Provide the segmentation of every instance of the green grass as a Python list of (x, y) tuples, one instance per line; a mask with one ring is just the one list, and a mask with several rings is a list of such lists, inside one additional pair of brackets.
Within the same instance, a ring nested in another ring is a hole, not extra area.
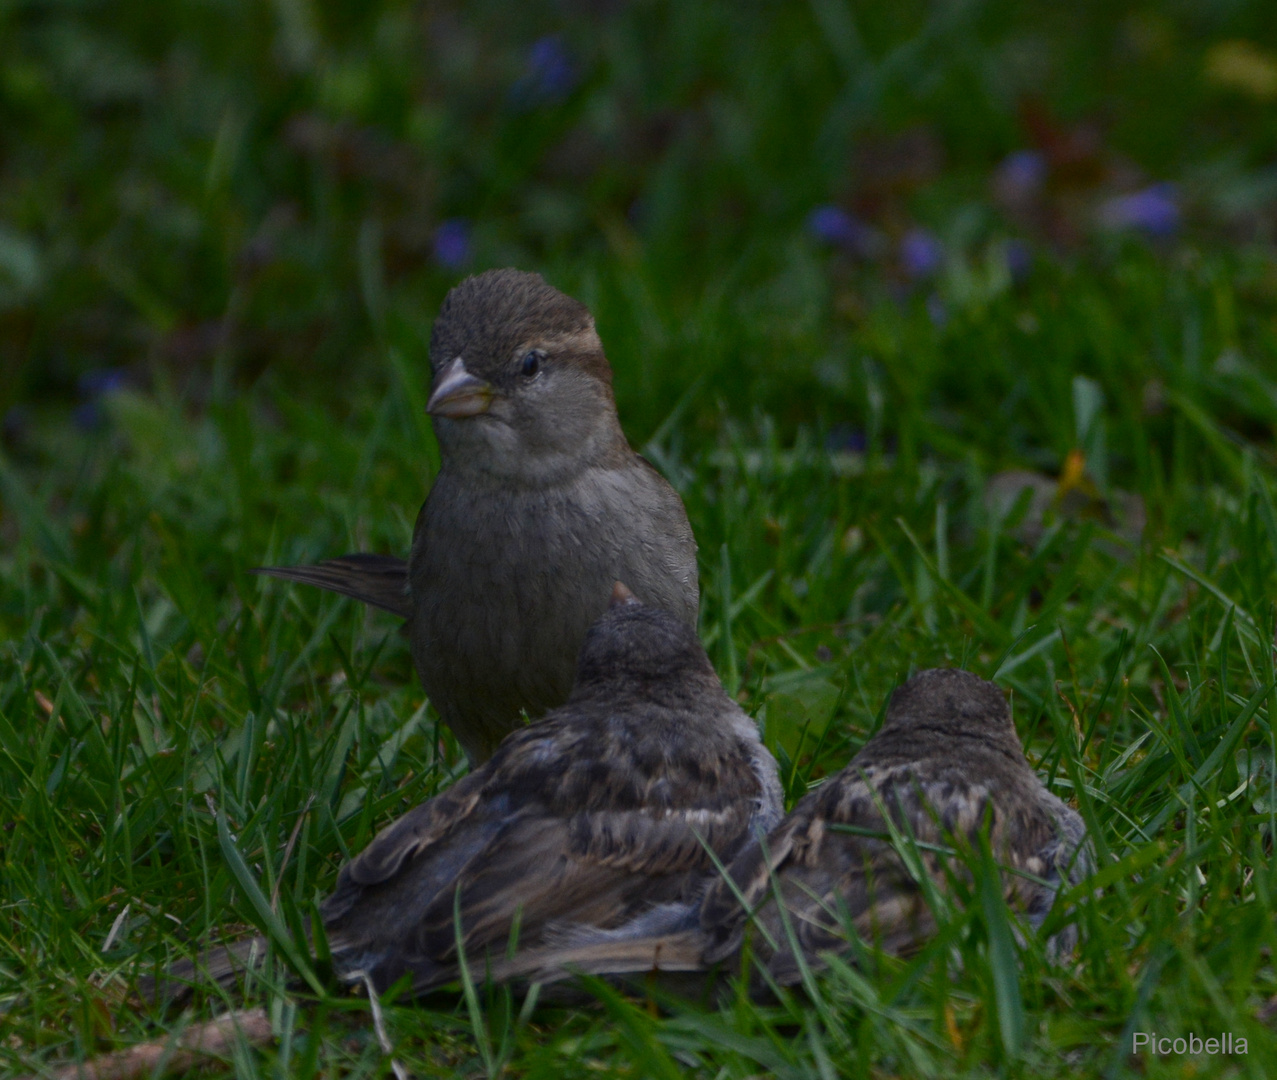
[[(385, 1009), (398, 1060), (418, 1075), (613, 1076), (1186, 1075), (1182, 1058), (1128, 1058), (1132, 1030), (1246, 1036), (1249, 1056), (1199, 1059), (1198, 1075), (1262, 1076), (1275, 1071), (1277, 746), (1271, 724), (1277, 584), (1277, 264), (1255, 207), (1233, 220), (1220, 210), (1273, 150), (1272, 113), (1199, 78), (1211, 42), (1266, 34), (1273, 18), (1257, 3), (1215, 13), (1073, 4), (1076, 26), (1013, 4), (857, 6), (815, 3), (787, 18), (766, 7), (635, 6), (568, 24), (586, 78), (565, 104), (513, 116), (502, 104), (524, 44), (558, 23), (535, 7), (504, 29), (495, 6), (419, 26), (409, 8), (315, 9), (310, 30), (264, 9), (243, 17), (240, 42), (204, 7), (0, 11), (5, 115), (24, 138), (0, 163), (0, 216), (38, 252), (39, 275), (0, 280), (0, 340), (13, 358), (2, 391), (25, 408), (0, 457), (0, 1068), (8, 1075), (135, 1044), (225, 1009), (218, 997), (163, 1017), (127, 999), (135, 976), (269, 918), (294, 933), (375, 829), (457, 777), (463, 760), (423, 699), (394, 620), (348, 602), (247, 574), (250, 567), (359, 549), (403, 552), (438, 458), (423, 410), (432, 305), (456, 276), (406, 248), (413, 214), (474, 219), (476, 266), (519, 262), (592, 304), (612, 360), (626, 430), (681, 490), (701, 548), (702, 634), (720, 675), (762, 725), (792, 799), (846, 762), (911, 669), (960, 664), (1005, 686), (1034, 766), (1089, 821), (1101, 859), (1099, 886), (1074, 897), (1083, 939), (1075, 962), (1053, 965), (1036, 940), (1017, 946), (999, 906), (978, 889), (919, 957), (839, 965), (781, 1004), (620, 993), (600, 984), (570, 1009), (484, 988)], [(1188, 224), (1161, 246), (1096, 232), (1040, 254), (1019, 285), (998, 269), (1002, 241), (1024, 230), (988, 203), (987, 169), (1020, 141), (1013, 94), (992, 76), (1017, 48), (1053, 57), (1045, 99), (1066, 118), (1104, 111), (1111, 150), (1183, 185)], [(810, 206), (843, 198), (874, 140), (923, 122), (946, 147), (945, 167), (886, 196), (883, 229), (921, 221), (946, 239), (950, 262), (932, 285), (906, 290), (896, 265), (834, 256), (802, 233)], [(236, 1052), (220, 1072), (244, 1077), (390, 1074), (363, 999), (296, 989), (279, 964), (248, 989), (277, 1025), (274, 1047)], [(306, 111), (365, 128), (430, 164), (432, 192), (419, 196), (278, 144), (283, 120)], [(989, 479), (1011, 467), (1060, 476), (1077, 450), (1088, 474), (1061, 512), (1032, 527), (1023, 501), (1001, 513), (988, 500)], [(76, 374), (104, 364), (127, 365), (134, 385), (103, 400), (107, 421), (89, 431), (70, 422)], [(583, 126), (603, 146), (586, 182), (559, 172), (545, 154)], [(131, 53), (114, 88), (71, 64), (86, 42)], [(184, 331), (226, 318), (235, 332), (213, 348), (181, 352)], [(240, 274), (242, 244), (278, 228), (266, 268)], [(478, 58), (421, 71), (420, 42), (439, 55)], [(1144, 532), (1124, 529), (1118, 509), (1142, 499)], [(945, 320), (928, 315), (928, 288), (945, 302)]]

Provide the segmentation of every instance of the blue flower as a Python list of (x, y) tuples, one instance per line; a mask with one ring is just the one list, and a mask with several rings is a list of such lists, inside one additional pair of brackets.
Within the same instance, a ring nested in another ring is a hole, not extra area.
[(102, 426), (105, 416), (97, 401), (88, 401), (77, 406), (72, 413), (72, 421), (75, 427), (84, 431), (91, 431), (96, 430)]
[(1110, 198), (1100, 207), (1100, 221), (1109, 228), (1137, 230), (1155, 238), (1167, 238), (1175, 234), (1180, 227), (1182, 214), (1175, 185), (1167, 183), (1157, 183), (1132, 194)]
[(827, 203), (812, 210), (807, 217), (805, 224), (807, 232), (816, 240), (855, 255), (864, 257), (874, 254), (878, 239), (876, 231), (839, 206)]
[(1031, 150), (1021, 150), (1008, 155), (996, 168), (993, 179), (994, 191), (1006, 202), (1016, 204), (1027, 202), (1041, 190), (1047, 178), (1048, 168), (1046, 160), (1040, 152)]
[(846, 423), (839, 423), (832, 426), (825, 439), (825, 447), (828, 452), (850, 452), (857, 453), (864, 452), (868, 447), (868, 438), (866, 432), (862, 429)]
[(101, 406), (103, 399), (127, 387), (130, 381), (128, 371), (119, 368), (93, 369), (81, 375), (77, 382), (77, 389), (82, 401), (72, 412), (72, 423), (81, 430), (93, 430), (99, 428), (107, 418)]
[(932, 277), (940, 270), (944, 259), (944, 249), (938, 239), (930, 231), (920, 228), (916, 228), (909, 231), (901, 240), (899, 252), (902, 267), (909, 278), (916, 280)]
[(472, 256), (470, 235), (471, 229), (469, 222), (461, 218), (450, 218), (440, 223), (435, 232), (433, 242), (433, 253), (435, 261), (445, 269), (458, 270), (468, 264)]
[(579, 84), (580, 74), (576, 62), (558, 34), (544, 36), (533, 43), (527, 54), (524, 73), (511, 88), (511, 97), (515, 104), (529, 108), (549, 104), (556, 104), (566, 99)]
[(90, 370), (78, 379), (77, 388), (82, 398), (95, 399), (103, 397), (125, 388), (129, 382), (128, 374), (124, 369), (116, 368)]
[(1033, 251), (1025, 241), (1018, 239), (1008, 239), (1003, 248), (1003, 254), (1008, 271), (1013, 282), (1018, 284), (1026, 280), (1032, 271), (1033, 263)]

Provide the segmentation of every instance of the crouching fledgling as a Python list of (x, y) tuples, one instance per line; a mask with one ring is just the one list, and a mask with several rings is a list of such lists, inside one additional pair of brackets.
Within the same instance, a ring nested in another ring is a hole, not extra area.
[[(1060, 889), (1075, 885), (1090, 873), (1094, 862), (1082, 817), (1046, 789), (1027, 762), (1000, 688), (960, 669), (922, 671), (894, 693), (883, 725), (844, 769), (803, 798), (765, 838), (744, 848), (721, 873), (710, 877), (697, 909), (688, 911), (677, 932), (660, 936), (573, 934), (554, 949), (519, 957), (498, 972), (546, 981), (574, 971), (605, 975), (652, 970), (680, 971), (735, 966), (747, 932), (760, 983), (799, 983), (803, 965), (818, 970), (827, 955), (852, 952), (853, 939), (902, 956), (922, 946), (937, 930), (931, 903), (973, 880), (971, 869), (982, 856), (991, 860), (1008, 908), (1035, 930), (1042, 925)], [(1069, 954), (1076, 946), (1076, 927), (1068, 925), (1047, 946), (1057, 955)]]

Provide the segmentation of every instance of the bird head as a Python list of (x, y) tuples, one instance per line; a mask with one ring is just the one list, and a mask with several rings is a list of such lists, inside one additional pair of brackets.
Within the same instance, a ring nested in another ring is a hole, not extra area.
[(553, 483), (625, 445), (615, 410), (610, 369), (590, 313), (583, 304), (551, 287), (537, 274), (505, 269), (489, 271), (462, 281), (446, 295), (433, 329), (430, 346), (433, 383), (426, 410), (432, 415), (442, 452), (449, 466), (537, 484)]
[(921, 671), (897, 689), (892, 696), (883, 725), (872, 741), (882, 743), (900, 740), (919, 741), (924, 747), (913, 751), (922, 755), (924, 748), (930, 753), (941, 757), (951, 752), (959, 740), (974, 740), (1001, 751), (1019, 762), (1023, 760), (1023, 752), (1004, 693), (997, 685), (964, 670), (943, 668)]
[(710, 686), (720, 695), (724, 691), (693, 627), (666, 611), (644, 604), (624, 584), (616, 582), (608, 608), (587, 632), (579, 657), (573, 697), (600, 693), (615, 695), (631, 692), (658, 698), (669, 693), (684, 694)]

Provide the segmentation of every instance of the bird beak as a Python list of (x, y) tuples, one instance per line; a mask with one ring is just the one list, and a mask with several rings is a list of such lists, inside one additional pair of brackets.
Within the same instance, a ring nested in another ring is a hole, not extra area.
[(430, 415), (455, 419), (470, 417), (488, 412), (494, 392), (491, 384), (469, 373), (465, 366), (462, 358), (458, 356), (439, 371), (425, 409)]
[(626, 585), (618, 580), (614, 584), (609, 603), (609, 608), (614, 608), (620, 606), (640, 605), (640, 601)]

